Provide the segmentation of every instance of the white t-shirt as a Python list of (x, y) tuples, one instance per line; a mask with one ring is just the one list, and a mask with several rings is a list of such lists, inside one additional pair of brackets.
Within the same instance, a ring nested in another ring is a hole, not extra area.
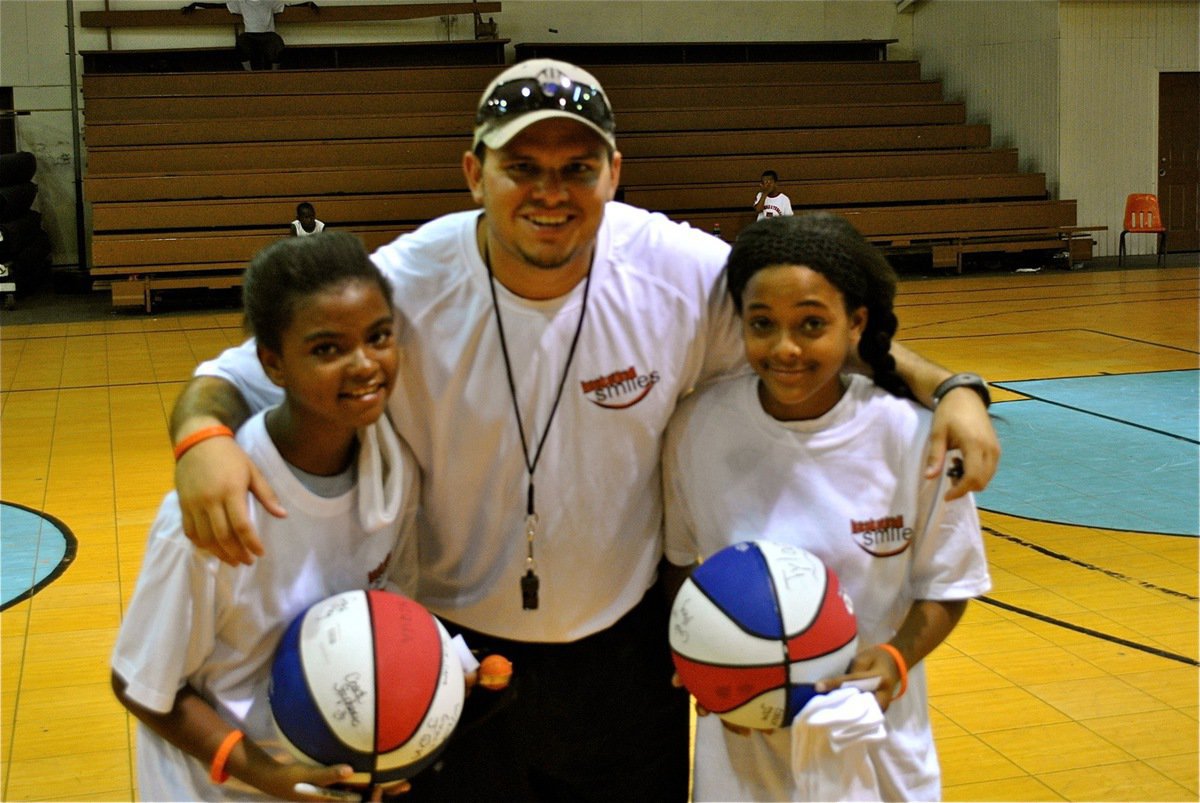
[[(360, 452), (358, 484), (351, 491), (329, 499), (310, 493), (290, 470), (267, 435), (261, 413), (242, 426), (237, 439), (269, 481), (290, 515), (276, 520), (249, 496), (250, 516), (267, 552), (250, 567), (231, 567), (194, 548), (183, 534), (176, 492), (167, 494), (152, 528), (137, 585), (124, 618), (112, 658), (112, 668), (126, 681), (129, 698), (156, 712), (169, 712), (179, 689), (189, 683), (225, 719), (282, 761), (290, 760), (271, 724), (266, 688), (277, 643), (289, 623), (310, 604), (342, 591), (385, 586), (411, 594), (416, 561), (413, 535), (418, 477), (415, 461), (402, 443), (397, 471), (403, 496), (398, 517), (368, 533), (360, 524), (359, 496), (364, 483), (380, 481), (363, 473), (368, 462)], [(138, 722), (138, 787), (141, 800), (265, 800), (261, 793), (233, 779), (219, 787), (208, 781), (209, 767), (175, 747)]]
[[(598, 234), (585, 320), (560, 403), (534, 475), (538, 521), (534, 555), (541, 584), (538, 610), (522, 610), (519, 580), (525, 571), (527, 474), (499, 340), (488, 277), (475, 241), (476, 210), (444, 216), (378, 250), (372, 257), (394, 284), (403, 359), (390, 410), (401, 436), (411, 445), (423, 472), (420, 529), (420, 601), (441, 616), (489, 634), (525, 641), (566, 642), (600, 631), (632, 609), (653, 582), (661, 550), (660, 440), (678, 400), (700, 381), (744, 367), (740, 333), (720, 272), (730, 246), (701, 231), (614, 201), (608, 205)], [(584, 289), (582, 282), (563, 298), (529, 302), (495, 285), (531, 459), (543, 433), (579, 318)], [(248, 343), (198, 367), (197, 374), (221, 376), (235, 383), (253, 408), (269, 404), (276, 395)]]
[(291, 226), (294, 236), (309, 236), (323, 231), (326, 225), (320, 220), (314, 220), (314, 231), (306, 231), (301, 223), (298, 219), (291, 222)]
[(276, 31), (274, 15), (285, 10), (286, 4), (277, 0), (229, 0), (226, 4), (230, 12), (241, 15), (245, 32), (252, 33), (272, 32)]
[[(764, 539), (800, 546), (818, 555), (835, 573), (854, 603), (860, 648), (890, 639), (915, 599), (958, 600), (979, 596), (991, 587), (973, 498), (942, 503), (934, 482), (922, 479), (922, 458), (932, 414), (912, 403), (892, 396), (861, 376), (852, 376), (843, 398), (825, 416), (809, 421), (780, 422), (763, 411), (757, 392), (758, 376), (749, 375), (710, 385), (682, 404), (668, 431), (663, 458), (666, 506), (666, 555), (676, 565), (685, 565), (735, 542)], [(697, 721), (694, 797), (698, 800), (798, 800), (792, 777), (790, 729), (743, 737), (728, 733), (715, 715)], [(867, 747), (885, 800), (939, 800), (940, 771), (929, 727), (924, 663), (909, 671), (908, 691), (886, 711), (887, 740)]]
[[(763, 209), (759, 213), (756, 220), (760, 220), (767, 217), (788, 216), (793, 215), (793, 210), (789, 197), (785, 194), (781, 192), (776, 195), (767, 197)], [(754, 205), (756, 207), (763, 194), (762, 190), (755, 197)]]

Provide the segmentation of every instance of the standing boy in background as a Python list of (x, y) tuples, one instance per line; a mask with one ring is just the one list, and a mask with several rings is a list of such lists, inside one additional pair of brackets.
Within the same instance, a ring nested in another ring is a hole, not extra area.
[(773, 170), (763, 171), (760, 181), (760, 190), (755, 199), (753, 207), (757, 213), (757, 219), (760, 220), (768, 217), (789, 216), (794, 215), (789, 197), (778, 188), (778, 174)]

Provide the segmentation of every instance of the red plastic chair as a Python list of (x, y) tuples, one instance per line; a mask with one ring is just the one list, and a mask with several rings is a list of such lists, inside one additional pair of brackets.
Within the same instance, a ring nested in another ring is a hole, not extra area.
[(1126, 253), (1125, 239), (1127, 234), (1158, 234), (1157, 254), (1159, 265), (1165, 265), (1167, 230), (1163, 224), (1157, 197), (1153, 194), (1145, 193), (1134, 193), (1127, 196), (1124, 219), (1124, 226), (1119, 239), (1119, 265), (1123, 265)]

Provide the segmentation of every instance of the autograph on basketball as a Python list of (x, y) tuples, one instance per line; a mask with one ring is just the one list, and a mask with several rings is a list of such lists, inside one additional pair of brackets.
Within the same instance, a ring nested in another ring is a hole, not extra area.
[(806, 552), (789, 546), (780, 546), (775, 565), (778, 569), (785, 588), (793, 588), (793, 582), (800, 582), (805, 585), (809, 585), (815, 582), (824, 582), (824, 567), (820, 564), (815, 564)]
[(684, 601), (672, 611), (672, 628), (677, 635), (680, 643), (687, 644), (690, 638), (690, 633), (689, 626), (693, 620), (693, 617), (688, 610), (688, 601)]
[(360, 673), (352, 673), (346, 676), (343, 683), (334, 683), (333, 688), (338, 700), (337, 708), (332, 716), (339, 721), (349, 719), (352, 725), (358, 726), (360, 722), (359, 708), (362, 700), (366, 697), (367, 693), (360, 684)]

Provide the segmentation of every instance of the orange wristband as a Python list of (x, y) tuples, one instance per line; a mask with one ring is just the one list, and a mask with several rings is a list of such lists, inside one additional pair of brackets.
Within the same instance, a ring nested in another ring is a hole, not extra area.
[(233, 431), (225, 425), (215, 425), (196, 430), (183, 438), (179, 443), (174, 446), (174, 457), (177, 462), (186, 452), (199, 443), (210, 438), (223, 436), (234, 437)]
[(213, 757), (210, 772), (210, 780), (214, 783), (219, 785), (224, 783), (230, 777), (225, 765), (234, 747), (245, 736), (241, 730), (232, 730), (223, 740)]
[(908, 683), (908, 668), (902, 655), (898, 649), (889, 643), (880, 643), (877, 646), (890, 654), (893, 658), (898, 668), (900, 674), (899, 687), (899, 691), (893, 695), (892, 700), (898, 699), (903, 696), (907, 689)]

